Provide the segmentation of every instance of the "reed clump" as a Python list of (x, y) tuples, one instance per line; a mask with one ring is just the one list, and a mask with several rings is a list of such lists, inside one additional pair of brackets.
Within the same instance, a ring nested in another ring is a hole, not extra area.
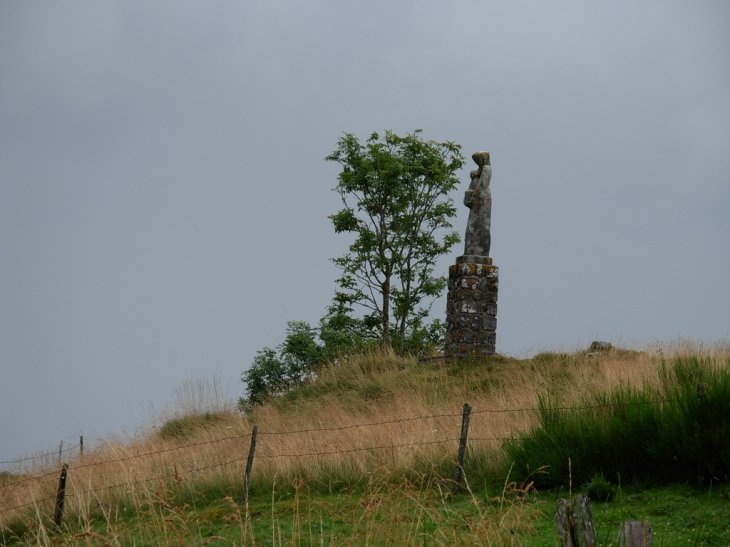
[(621, 384), (581, 396), (577, 401), (566, 401), (557, 394), (539, 395), (538, 400), (538, 424), (519, 434), (505, 445), (507, 459), (515, 464), (517, 476), (526, 476), (539, 467), (545, 471), (536, 478), (538, 484), (551, 486), (586, 483), (596, 476), (604, 476), (614, 482), (641, 480), (664, 484), (682, 481), (702, 483), (712, 477), (717, 481), (730, 475), (730, 425), (726, 419), (730, 410), (730, 357), (695, 356), (676, 356), (671, 362), (662, 358), (655, 378), (646, 380), (642, 385)]

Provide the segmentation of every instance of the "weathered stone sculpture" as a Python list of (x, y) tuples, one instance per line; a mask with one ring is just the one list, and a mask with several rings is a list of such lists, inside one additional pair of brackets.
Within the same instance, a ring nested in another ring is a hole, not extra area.
[(490, 231), (491, 227), (491, 207), (492, 203), (491, 192), (489, 187), (491, 179), (492, 171), (489, 152), (475, 152), (472, 157), (480, 169), (471, 172), (471, 183), (464, 196), (464, 204), (471, 209), (468, 220), (465, 235), (465, 256), (489, 256), (491, 237)]
[(464, 204), (471, 209), (465, 235), (465, 252), (463, 256), (457, 257), (455, 265), (450, 266), (447, 299), (447, 331), (445, 345), (445, 357), (494, 354), (496, 350), (496, 342), (498, 275), (498, 268), (492, 265), (492, 260), (489, 256), (491, 240), (491, 192), (489, 187), (492, 173), (489, 152), (476, 152), (472, 157), (480, 169), (471, 172), (471, 182), (464, 198)]

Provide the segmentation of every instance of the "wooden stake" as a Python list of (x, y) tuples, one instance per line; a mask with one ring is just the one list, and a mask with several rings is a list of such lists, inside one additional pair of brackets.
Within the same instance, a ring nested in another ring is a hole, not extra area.
[(568, 500), (561, 498), (557, 500), (557, 511), (555, 516), (558, 533), (559, 534), (561, 547), (579, 547), (574, 537), (574, 530), (572, 524), (572, 516)]
[(60, 527), (62, 519), (64, 513), (65, 493), (67, 474), (68, 468), (68, 464), (63, 464), (59, 481), (54, 516), (53, 520), (56, 527)]
[(557, 500), (556, 523), (562, 547), (595, 547), (596, 543), (596, 535), (590, 503), (587, 496), (583, 495), (577, 495), (574, 501), (574, 506), (573, 508), (567, 500), (562, 498)]
[(653, 531), (648, 521), (624, 521), (619, 528), (618, 543), (620, 547), (652, 547), (653, 543)]
[(80, 442), (79, 446), (80, 450), (80, 458), (83, 458), (84, 448), (83, 435), (81, 435), (80, 438)]
[(581, 494), (576, 496), (575, 503), (575, 510), (573, 519), (573, 523), (576, 531), (575, 536), (579, 540), (581, 547), (595, 547), (596, 541), (596, 534), (590, 502), (587, 496)]
[(248, 504), (248, 499), (250, 483), (252, 467), (254, 459), (258, 429), (258, 426), (254, 426), (252, 433), (251, 442), (246, 468), (244, 490), (241, 499), (241, 504)]
[(457, 466), (453, 489), (453, 493), (458, 493), (461, 488), (461, 484), (464, 474), (463, 467), (467, 440), (470, 415), (472, 408), (469, 403), (464, 403), (459, 447), (457, 457)]
[(60, 464), (62, 460), (62, 454), (63, 440), (61, 440), (59, 445), (58, 454), (58, 463)]

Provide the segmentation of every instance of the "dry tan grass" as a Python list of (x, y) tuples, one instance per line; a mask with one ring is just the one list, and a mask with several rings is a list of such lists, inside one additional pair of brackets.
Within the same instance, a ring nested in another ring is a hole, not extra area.
[[(643, 352), (616, 350), (590, 355), (585, 353), (544, 355), (528, 360), (492, 360), (485, 366), (421, 365), (414, 359), (403, 359), (387, 352), (360, 356), (322, 370), (316, 380), (296, 398), (285, 398), (245, 416), (232, 411), (229, 403), (220, 399), (221, 386), (212, 384), (213, 402), (205, 401), (200, 389), (190, 383), (179, 391), (182, 406), (189, 412), (216, 411), (221, 418), (182, 440), (166, 439), (153, 430), (129, 442), (112, 442), (71, 461), (67, 489), (67, 512), (83, 513), (90, 507), (110, 508), (122, 497), (138, 503), (170, 480), (189, 488), (215, 479), (241, 486), (253, 424), (260, 428), (253, 475), (275, 477), (284, 482), (303, 477), (310, 482), (326, 482), (328, 477), (378, 473), (394, 476), (425, 461), (434, 463), (455, 457), (463, 403), (468, 402), (474, 407), (469, 433), (471, 447), (497, 466), (500, 458), (500, 439), (533, 426), (536, 418), (534, 411), (510, 411), (516, 409), (535, 409), (539, 394), (558, 394), (566, 403), (577, 402), (584, 393), (626, 385), (658, 382), (657, 369), (661, 359), (690, 354), (709, 355), (720, 359), (730, 357), (730, 343), (711, 345), (679, 341), (651, 347)], [(17, 516), (35, 513), (52, 514), (59, 469), (50, 466), (5, 479), (0, 488), (0, 527)]]

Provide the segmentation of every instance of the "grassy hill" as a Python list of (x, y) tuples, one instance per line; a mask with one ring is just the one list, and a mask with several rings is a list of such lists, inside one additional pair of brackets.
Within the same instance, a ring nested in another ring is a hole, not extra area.
[[(315, 380), (243, 416), (224, 406), (205, 412), (193, 404), (162, 425), (124, 443), (110, 443), (69, 462), (65, 515), (59, 531), (52, 524), (59, 470), (51, 467), (19, 469), (0, 478), (0, 542), (9, 545), (198, 545), (202, 544), (291, 545), (557, 545), (553, 519), (556, 497), (587, 490), (593, 499), (600, 542), (610, 544), (621, 519), (647, 518), (657, 533), (655, 545), (730, 544), (728, 477), (713, 475), (728, 455), (721, 455), (715, 468), (710, 454), (705, 454), (704, 482), (699, 486), (679, 475), (669, 486), (663, 476), (636, 475), (628, 483), (612, 472), (609, 459), (596, 473), (588, 459), (580, 460), (577, 437), (596, 443), (595, 430), (616, 436), (615, 428), (647, 422), (647, 412), (621, 413), (624, 408), (670, 409), (675, 405), (659, 402), (673, 393), (676, 364), (705, 372), (684, 378), (689, 386), (703, 380), (710, 403), (729, 410), (709, 371), (730, 372), (730, 347), (679, 343), (642, 352), (614, 349), (605, 352), (541, 353), (530, 359), (495, 357), (449, 364), (436, 360), (424, 363), (385, 352), (356, 356), (323, 369)], [(464, 490), (456, 495), (452, 490), (463, 403), (472, 405)], [(239, 504), (253, 425), (259, 430), (248, 505)], [(539, 433), (527, 438), (527, 432), (545, 432), (552, 424), (560, 424), (566, 440), (556, 447), (545, 443), (559, 435), (553, 431), (539, 442)], [(564, 459), (558, 448), (564, 447), (577, 468), (566, 462), (567, 476), (558, 472)], [(552, 455), (559, 459), (548, 467), (531, 462), (549, 461)], [(646, 399), (610, 399), (617, 393)]]

